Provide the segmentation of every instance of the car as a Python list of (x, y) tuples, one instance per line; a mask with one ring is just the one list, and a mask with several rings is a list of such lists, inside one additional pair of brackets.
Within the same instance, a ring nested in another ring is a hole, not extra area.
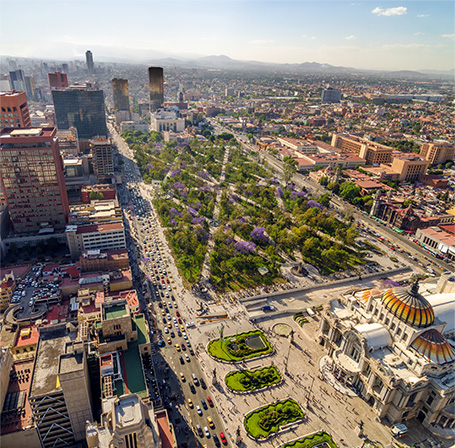
[(198, 435), (202, 438), (204, 434), (203, 433), (202, 429), (200, 425), (196, 425), (196, 428), (198, 432)]
[(165, 317), (162, 318), (164, 324), (165, 323), (167, 322)]
[(194, 352), (192, 348), (191, 349), (190, 347), (189, 352), (192, 356), (194, 356)]
[(168, 307), (171, 308), (173, 307), (172, 302), (168, 302)]
[(192, 401), (191, 398), (188, 398), (187, 401), (189, 408), (193, 408), (193, 406), (194, 406)]
[(221, 444), (215, 432), (213, 435), (213, 439), (216, 447), (220, 447), (221, 445)]
[(402, 423), (397, 423), (393, 425), (392, 426), (390, 432), (392, 435), (393, 436), (398, 438), (403, 436), (407, 434), (408, 433), (408, 429), (406, 425)]
[(189, 383), (189, 387), (191, 392), (194, 394), (196, 394), (196, 390), (194, 385), (191, 383)]
[(183, 325), (180, 325), (180, 330), (183, 332), (185, 332), (185, 329)]
[(159, 340), (158, 345), (159, 347), (163, 347), (165, 345), (165, 341), (163, 340)]
[(183, 366), (184, 362), (184, 358), (183, 360), (182, 356), (179, 357), (179, 361)]
[(202, 410), (200, 406), (198, 405), (197, 404), (196, 408), (198, 415), (202, 416), (203, 412), (202, 414)]
[(206, 411), (208, 408), (208, 407), (204, 399), (201, 399), (202, 406)]
[(223, 432), (220, 432), (219, 435), (221, 441), (225, 446), (227, 443), (227, 441), (225, 436)]
[[(203, 389), (207, 389), (207, 387), (203, 379), (201, 377), (200, 382), (201, 386)], [(188, 359), (189, 361), (189, 356)], [(186, 356), (188, 356), (187, 354)]]
[[(178, 317), (177, 320), (178, 323), (181, 324), (182, 324), (182, 321), (180, 317)], [(182, 331), (184, 331), (183, 329)]]
[(198, 378), (197, 377), (195, 373), (192, 373), (192, 377), (195, 385), (198, 386), (199, 384)]
[(210, 407), (213, 407), (213, 402), (211, 398), (209, 397), (211, 396), (207, 396), (207, 402)]
[(166, 278), (166, 283), (168, 283), (169, 285), (170, 282), (168, 278)]
[(208, 422), (210, 428), (214, 429), (215, 427), (215, 425), (211, 417), (208, 416), (207, 418), (207, 422)]
[(173, 339), (175, 337), (175, 333), (172, 331), (171, 330), (170, 334)]
[(177, 333), (180, 338), (182, 335), (183, 334), (179, 331), (181, 330), (178, 330)]
[(180, 378), (182, 382), (185, 382), (186, 380), (184, 375), (181, 371), (180, 374)]
[(180, 314), (178, 310), (176, 312), (176, 316), (179, 317), (180, 317)]
[(167, 334), (169, 334), (169, 328), (167, 327), (164, 328), (164, 333)]
[(210, 433), (207, 427), (204, 427), (204, 433), (207, 438), (210, 438)]
[(172, 328), (172, 324), (170, 322), (165, 326), (169, 329)]
[(186, 334), (187, 333), (183, 333), (183, 337), (186, 341), (188, 338)]
[(184, 343), (182, 343), (181, 346), (182, 351), (186, 351), (186, 345), (185, 347)]
[(185, 358), (187, 362), (191, 362), (190, 358), (187, 353), (186, 355), (185, 353)]
[(168, 337), (167, 340), (168, 344), (170, 344), (171, 346), (172, 342), (172, 341), (170, 337)]
[(162, 302), (159, 302), (158, 305), (160, 308), (163, 308), (163, 306)]
[(178, 352), (182, 351), (181, 350), (181, 349), (179, 344), (175, 344), (175, 347)]

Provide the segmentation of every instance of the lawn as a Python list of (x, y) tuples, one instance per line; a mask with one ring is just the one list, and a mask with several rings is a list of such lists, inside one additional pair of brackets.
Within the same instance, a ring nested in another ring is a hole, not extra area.
[(257, 330), (249, 332), (241, 333), (226, 337), (223, 340), (217, 339), (210, 341), (208, 345), (208, 351), (211, 356), (223, 361), (234, 362), (241, 361), (245, 359), (250, 359), (265, 355), (273, 352), (273, 348), (261, 330)]
[(255, 439), (263, 439), (279, 431), (282, 426), (301, 420), (304, 416), (304, 412), (298, 403), (291, 399), (287, 399), (259, 408), (247, 414), (244, 419), (244, 426), (247, 432)]
[(254, 370), (236, 370), (228, 373), (225, 378), (225, 383), (230, 390), (239, 392), (246, 391), (252, 391), (277, 384), (281, 382), (282, 378), (278, 370), (275, 366), (268, 366), (263, 368)]
[(330, 435), (324, 431), (320, 431), (315, 433), (314, 433), (285, 444), (280, 446), (279, 448), (310, 448), (315, 447), (325, 442), (330, 448), (337, 448), (337, 446)]

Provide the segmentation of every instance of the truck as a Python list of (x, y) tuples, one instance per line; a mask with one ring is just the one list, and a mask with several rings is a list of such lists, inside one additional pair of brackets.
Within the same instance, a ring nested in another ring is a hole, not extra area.
[(264, 312), (268, 312), (276, 310), (275, 309), (275, 307), (271, 305), (267, 305), (265, 306), (264, 306), (260, 309)]

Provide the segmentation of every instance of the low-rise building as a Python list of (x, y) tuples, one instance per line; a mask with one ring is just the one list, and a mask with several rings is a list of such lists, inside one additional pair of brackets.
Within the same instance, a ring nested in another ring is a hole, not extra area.
[(392, 158), (391, 169), (399, 174), (398, 179), (405, 182), (412, 182), (419, 179), (425, 174), (429, 164), (429, 161), (418, 155), (414, 153), (394, 153)]
[(324, 153), (319, 154), (305, 154), (295, 159), (298, 162), (298, 171), (308, 171), (316, 167), (335, 167), (339, 166), (343, 168), (353, 168), (359, 165), (364, 165), (366, 160), (352, 154)]
[(102, 251), (98, 248), (93, 250), (83, 250), (79, 259), (81, 270), (81, 272), (111, 271), (119, 269), (125, 269), (129, 267), (129, 261), (127, 249), (110, 250)]
[(88, 185), (81, 188), (82, 202), (87, 203), (94, 199), (115, 200), (117, 192), (115, 186), (110, 184), (97, 184), (95, 185)]
[[(455, 223), (447, 226), (436, 226), (423, 229), (418, 229), (416, 233), (415, 238), (423, 247), (428, 249), (433, 253), (442, 258), (445, 258), (449, 260), (455, 260), (455, 237), (454, 233), (455, 229)], [(451, 233), (448, 231), (449, 227), (452, 231)]]
[(89, 204), (85, 203), (70, 206), (69, 220), (69, 224), (75, 225), (95, 223), (99, 224), (104, 223), (122, 222), (122, 215), (121, 208), (116, 198), (112, 199), (107, 199), (91, 200)]

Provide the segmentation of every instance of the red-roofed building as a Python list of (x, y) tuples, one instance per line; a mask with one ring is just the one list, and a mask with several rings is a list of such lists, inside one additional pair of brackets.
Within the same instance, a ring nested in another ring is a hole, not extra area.
[(14, 347), (10, 348), (11, 353), (15, 361), (19, 360), (23, 360), (30, 359), (34, 358), (36, 350), (36, 346), (39, 338), (39, 332), (38, 328), (34, 325), (30, 325), (25, 327), (21, 327), (18, 332)]
[(79, 259), (82, 272), (101, 271), (109, 271), (117, 269), (124, 269), (129, 267), (128, 251), (125, 249), (112, 250), (102, 251), (97, 249), (95, 250), (84, 250)]

